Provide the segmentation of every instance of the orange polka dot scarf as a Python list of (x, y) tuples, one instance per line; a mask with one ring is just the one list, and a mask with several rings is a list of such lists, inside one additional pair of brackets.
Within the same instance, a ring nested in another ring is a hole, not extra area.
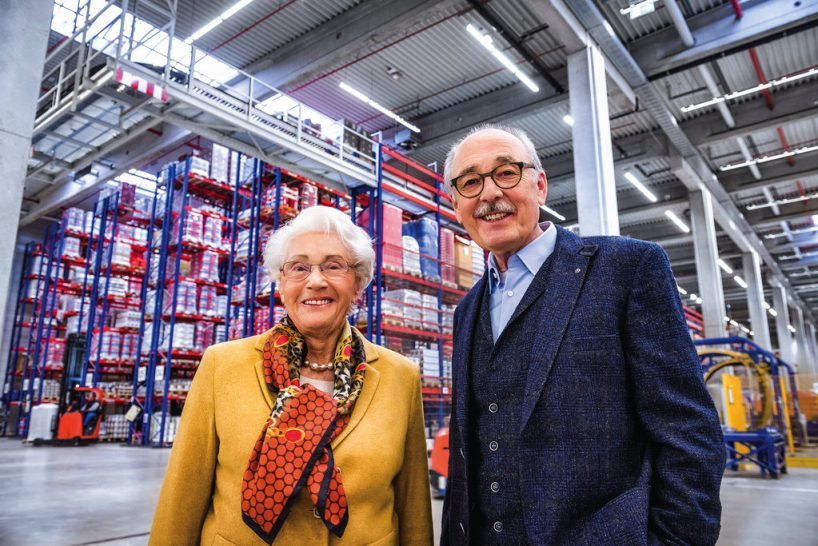
[(335, 466), (330, 442), (344, 429), (363, 386), (366, 362), (362, 338), (346, 324), (336, 348), (334, 394), (330, 396), (309, 384), (300, 386), (300, 368), (306, 356), (304, 339), (287, 316), (271, 330), (263, 350), (263, 362), (266, 384), (275, 397), (274, 406), (252, 451), (242, 484), (242, 510), (244, 522), (269, 544), (273, 542), (302, 489), (306, 488), (315, 507), (315, 511), (330, 531), (340, 538), (343, 534), (348, 520), (348, 508), (339, 468)]

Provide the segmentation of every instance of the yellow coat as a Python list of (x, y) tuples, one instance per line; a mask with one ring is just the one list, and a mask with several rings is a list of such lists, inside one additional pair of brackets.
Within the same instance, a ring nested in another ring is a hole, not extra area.
[[(313, 516), (313, 504), (304, 490), (300, 494), (273, 544), (316, 545), (320, 544), (361, 545), (433, 544), (433, 533), (419, 368), (397, 353), (364, 341), (368, 365), (362, 391), (348, 425), (332, 443), (336, 466), (340, 467), (349, 508), (349, 521), (342, 539), (330, 534), (320, 519)], [(204, 355), (187, 398), (153, 521), (150, 544), (259, 545), (266, 544), (243, 522), (240, 504), (242, 478), (251, 452), (274, 402), (264, 381), (261, 351), (269, 333), (212, 346)]]

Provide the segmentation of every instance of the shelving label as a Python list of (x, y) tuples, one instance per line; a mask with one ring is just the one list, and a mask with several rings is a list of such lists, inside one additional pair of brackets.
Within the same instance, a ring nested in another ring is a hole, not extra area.
[(164, 372), (165, 366), (163, 365), (158, 365), (155, 370), (155, 374), (154, 378), (156, 382), (163, 381), (164, 379)]
[(147, 372), (147, 368), (145, 367), (140, 367), (138, 370), (138, 382), (141, 383), (145, 381), (146, 379)]

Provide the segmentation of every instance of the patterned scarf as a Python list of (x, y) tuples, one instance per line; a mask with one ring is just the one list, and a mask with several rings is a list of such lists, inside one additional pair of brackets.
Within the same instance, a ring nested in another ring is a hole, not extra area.
[(329, 530), (340, 538), (343, 534), (348, 520), (348, 508), (339, 468), (335, 466), (330, 443), (346, 426), (355, 403), (362, 389), (366, 366), (366, 360), (362, 339), (346, 324), (336, 347), (334, 392), (332, 397), (310, 385), (300, 386), (300, 368), (306, 357), (304, 338), (288, 317), (284, 317), (271, 331), (263, 350), (263, 364), (266, 384), (275, 397), (274, 406), (252, 451), (242, 482), (242, 512), (244, 522), (269, 544), (274, 540), (302, 488), (306, 486), (316, 511)]

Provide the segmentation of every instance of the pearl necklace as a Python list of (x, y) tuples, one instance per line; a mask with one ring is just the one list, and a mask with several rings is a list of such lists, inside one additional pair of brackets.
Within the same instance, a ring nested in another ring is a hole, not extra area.
[(334, 368), (334, 362), (330, 362), (325, 364), (321, 364), (307, 360), (305, 360), (305, 364), (302, 365), (302, 367), (308, 367), (314, 371), (320, 371), (320, 372), (329, 370)]

